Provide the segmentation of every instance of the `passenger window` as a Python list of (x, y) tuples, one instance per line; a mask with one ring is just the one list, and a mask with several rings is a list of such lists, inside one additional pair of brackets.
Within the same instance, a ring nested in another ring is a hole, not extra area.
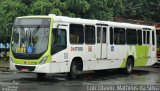
[(150, 44), (150, 31), (147, 31), (147, 44)]
[(70, 24), (70, 30), (69, 28), (70, 34), (70, 43), (75, 44), (80, 44), (84, 43), (84, 36), (83, 25), (79, 24)]
[(100, 43), (101, 35), (101, 27), (97, 27), (97, 43)]
[(125, 29), (123, 28), (114, 28), (114, 44), (125, 44)]
[(88, 44), (95, 44), (95, 26), (87, 25), (85, 25), (85, 43)]
[(143, 31), (143, 44), (146, 44), (146, 31)]
[(155, 34), (153, 30), (152, 33), (152, 44), (155, 45)]
[(110, 27), (110, 44), (113, 44), (114, 40), (113, 42), (113, 29), (114, 28)]
[(137, 31), (134, 29), (126, 29), (127, 43), (128, 44), (137, 44)]
[(107, 30), (106, 32), (106, 27), (103, 27), (103, 41), (102, 39), (103, 43), (106, 43), (106, 34)]
[(138, 45), (142, 45), (142, 30), (138, 30)]

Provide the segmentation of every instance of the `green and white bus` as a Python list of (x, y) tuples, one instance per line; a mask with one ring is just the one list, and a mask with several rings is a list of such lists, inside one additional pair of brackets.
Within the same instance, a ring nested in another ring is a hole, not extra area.
[(109, 69), (124, 68), (127, 73), (131, 73), (134, 67), (145, 66), (149, 66), (153, 65), (156, 61), (156, 34), (155, 27), (151, 26), (133, 24), (116, 22), (95, 20), (84, 19), (78, 18), (74, 18), (62, 16), (57, 16), (53, 14), (49, 14), (48, 16), (31, 16), (17, 17), (15, 20), (12, 33), (10, 52), (10, 69), (15, 71), (30, 72), (37, 73), (38, 77), (44, 77), (48, 73), (67, 73), (71, 79), (77, 78), (80, 73), (84, 71)]

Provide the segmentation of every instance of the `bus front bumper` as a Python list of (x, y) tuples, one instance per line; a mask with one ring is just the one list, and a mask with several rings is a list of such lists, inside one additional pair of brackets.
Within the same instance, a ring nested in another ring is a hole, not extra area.
[(29, 72), (42, 73), (50, 73), (50, 65), (51, 64), (47, 63), (40, 65), (29, 65), (17, 64), (10, 62), (10, 70), (14, 71), (25, 72)]

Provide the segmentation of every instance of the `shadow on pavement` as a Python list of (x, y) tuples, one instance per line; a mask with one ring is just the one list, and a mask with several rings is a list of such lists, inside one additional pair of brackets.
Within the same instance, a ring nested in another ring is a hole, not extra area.
[[(107, 70), (99, 71), (88, 73), (83, 74), (80, 79), (70, 81), (70, 80), (67, 79), (65, 74), (54, 74), (50, 75), (52, 74), (46, 75), (48, 76), (44, 79), (39, 79), (35, 76), (37, 75), (34, 75), (30, 77), (25, 77), (17, 79), (13, 79), (15, 80), (14, 81), (18, 82), (22, 84), (28, 84), (30, 83), (35, 84), (39, 83), (38, 84), (46, 85), (44, 84), (50, 84), (59, 85), (62, 81), (62, 83), (65, 82), (84, 82), (97, 81), (106, 80), (113, 79), (117, 79), (122, 77), (137, 76), (149, 74), (149, 71), (143, 70), (133, 70), (133, 73), (129, 75), (125, 73), (122, 69), (117, 69), (115, 70)], [(8, 82), (12, 82), (13, 80), (12, 81), (6, 81)]]

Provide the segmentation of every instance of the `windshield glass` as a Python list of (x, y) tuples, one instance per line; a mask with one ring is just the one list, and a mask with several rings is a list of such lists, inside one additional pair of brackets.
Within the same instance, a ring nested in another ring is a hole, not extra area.
[[(49, 22), (51, 20), (47, 19), (24, 19), (19, 20), (16, 20), (13, 31), (12, 38), (12, 42), (10, 43), (12, 43), (11, 47), (13, 52), (15, 53), (24, 54), (40, 54), (46, 51), (48, 47), (49, 33)], [(47, 23), (44, 23), (44, 21), (48, 21)]]

